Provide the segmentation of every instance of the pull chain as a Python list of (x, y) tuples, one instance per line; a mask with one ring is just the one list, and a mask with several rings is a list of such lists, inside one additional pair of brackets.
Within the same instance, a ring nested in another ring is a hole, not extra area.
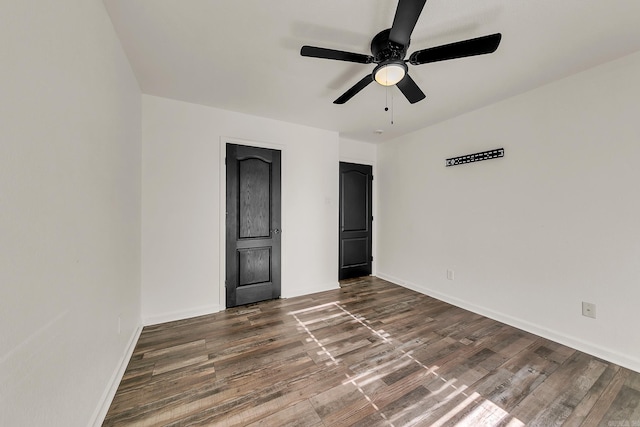
[(391, 93), (391, 125), (395, 124), (394, 123), (394, 109), (393, 94), (393, 90)]
[[(391, 90), (391, 86), (387, 86), (386, 88), (385, 97), (385, 112), (389, 111), (389, 91)], [(392, 126), (394, 123), (393, 99), (393, 92), (391, 92), (391, 120), (390, 122)]]
[(389, 88), (388, 85), (385, 89), (385, 112), (387, 112), (389, 110), (388, 105), (388, 98), (389, 92)]

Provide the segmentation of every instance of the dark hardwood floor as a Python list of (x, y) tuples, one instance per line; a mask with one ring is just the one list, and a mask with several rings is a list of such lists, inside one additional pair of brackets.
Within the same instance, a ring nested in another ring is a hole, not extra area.
[(176, 426), (201, 425), (244, 426), (509, 426), (577, 426), (640, 427), (640, 374), (586, 354), (376, 278), (365, 278), (344, 282), (340, 290), (234, 308), (216, 314), (144, 328), (103, 425)]

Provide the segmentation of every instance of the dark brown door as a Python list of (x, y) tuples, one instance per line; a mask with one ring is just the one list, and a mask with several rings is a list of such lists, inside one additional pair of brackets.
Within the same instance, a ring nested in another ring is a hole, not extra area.
[(373, 178), (371, 166), (340, 162), (340, 200), (339, 204), (340, 220), (339, 243), (339, 279), (365, 276), (372, 274), (372, 182)]
[(226, 149), (226, 307), (232, 307), (280, 297), (281, 283), (280, 262), (281, 240), (281, 151), (229, 144)]

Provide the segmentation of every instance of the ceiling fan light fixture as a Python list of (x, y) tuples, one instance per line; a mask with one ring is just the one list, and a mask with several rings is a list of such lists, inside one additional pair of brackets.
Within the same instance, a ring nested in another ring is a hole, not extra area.
[(384, 63), (375, 68), (373, 74), (374, 78), (376, 82), (383, 86), (391, 86), (396, 84), (402, 80), (405, 76), (407, 71), (407, 65), (403, 62), (393, 62), (389, 63)]

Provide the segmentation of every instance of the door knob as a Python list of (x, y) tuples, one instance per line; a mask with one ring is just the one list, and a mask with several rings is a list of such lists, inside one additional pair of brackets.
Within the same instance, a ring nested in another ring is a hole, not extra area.
[(282, 231), (280, 230), (276, 228), (276, 229), (271, 230), (274, 234), (278, 234)]

